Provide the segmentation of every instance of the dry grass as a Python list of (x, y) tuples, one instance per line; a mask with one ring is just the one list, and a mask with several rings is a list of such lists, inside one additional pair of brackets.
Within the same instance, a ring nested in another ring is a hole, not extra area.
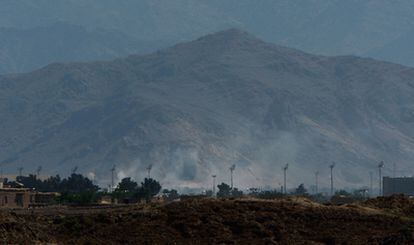
[[(65, 208), (59, 211), (32, 214), (22, 212), (18, 214), (9, 212), (0, 212), (0, 243), (16, 243), (49, 242), (72, 244), (88, 243), (93, 244), (238, 244), (386, 244), (413, 244), (414, 216), (406, 215), (406, 209), (414, 207), (411, 201), (400, 197), (386, 199), (376, 199), (364, 203), (339, 206), (325, 206), (303, 198), (291, 198), (272, 200), (261, 200), (252, 198), (234, 199), (193, 199), (167, 204), (154, 204), (90, 210)], [(396, 212), (390, 212), (390, 207), (397, 207)]]

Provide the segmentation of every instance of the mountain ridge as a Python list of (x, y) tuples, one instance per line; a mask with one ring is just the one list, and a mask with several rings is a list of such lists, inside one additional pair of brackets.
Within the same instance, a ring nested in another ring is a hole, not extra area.
[(276, 187), (281, 179), (280, 167), (288, 161), (295, 175), (291, 177), (290, 186), (299, 181), (313, 183), (311, 173), (317, 169), (323, 174), (332, 161), (338, 162), (337, 173), (338, 185), (365, 185), (363, 173), (375, 168), (377, 161), (398, 161), (402, 170), (409, 172), (409, 163), (413, 156), (414, 134), (411, 126), (414, 121), (414, 102), (411, 96), (414, 89), (414, 69), (395, 64), (350, 56), (332, 57), (318, 56), (264, 42), (243, 31), (231, 29), (145, 55), (135, 55), (111, 61), (51, 65), (30, 73), (19, 75), (0, 76), (0, 99), (5, 102), (0, 107), (2, 116), (0, 162), (8, 172), (21, 165), (28, 169), (43, 165), (51, 172), (66, 172), (76, 165), (85, 172), (97, 171), (99, 183), (107, 183), (110, 166), (117, 164), (119, 178), (127, 175), (137, 178), (145, 175), (145, 165), (154, 163), (154, 176), (162, 180), (166, 186), (200, 188), (208, 182), (211, 173), (217, 173), (219, 181), (227, 181), (226, 169), (232, 164), (236, 164), (238, 177), (234, 182), (241, 187), (256, 185)]
[(68, 62), (102, 60), (106, 60), (124, 56), (133, 53), (144, 53), (153, 49), (153, 44), (136, 39), (118, 31), (101, 29), (97, 30), (90, 30), (78, 25), (62, 22), (56, 22), (51, 25), (24, 29), (8, 28), (0, 28), (0, 73), (15, 73), (21, 71), (28, 71), (40, 68), (43, 65), (53, 62)]

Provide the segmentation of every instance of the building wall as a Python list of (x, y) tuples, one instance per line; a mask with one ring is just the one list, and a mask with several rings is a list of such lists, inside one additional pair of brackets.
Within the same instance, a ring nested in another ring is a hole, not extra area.
[(16, 191), (0, 190), (0, 208), (28, 208), (30, 203), (30, 193), (25, 191)]
[(395, 194), (403, 194), (411, 196), (414, 196), (414, 178), (412, 177), (401, 177), (397, 178), (383, 177), (383, 195), (385, 196), (389, 196)]
[(58, 193), (47, 193), (35, 192), (37, 193), (32, 193), (32, 198), (30, 202), (34, 204), (43, 204), (45, 205), (50, 204), (54, 202), (56, 197), (60, 196), (59, 195)]

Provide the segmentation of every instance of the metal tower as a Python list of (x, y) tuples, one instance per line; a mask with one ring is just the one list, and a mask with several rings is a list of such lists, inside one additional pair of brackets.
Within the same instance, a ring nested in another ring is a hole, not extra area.
[(19, 173), (19, 176), (22, 176), (23, 167), (19, 167), (18, 169)]
[(383, 192), (382, 194), (382, 169), (384, 166), (384, 162), (382, 161), (378, 164), (379, 176), (379, 196), (382, 196)]
[(287, 183), (286, 178), (286, 174), (288, 167), (288, 163), (283, 167), (284, 173), (284, 184), (283, 188), (284, 194), (287, 194), (286, 181)]
[(319, 171), (316, 171), (315, 174), (315, 194), (318, 194), (318, 183)]
[(36, 170), (36, 177), (39, 178), (41, 170), (42, 170), (42, 166), (38, 166), (38, 168)]
[(114, 166), (110, 169), (111, 173), (111, 193), (114, 189), (114, 174), (116, 169), (116, 165), (112, 165)]
[(212, 192), (213, 190), (212, 196), (214, 197), (216, 194), (216, 175), (212, 175), (213, 181), (213, 185)]
[(369, 172), (370, 178), (370, 184), (369, 182), (370, 185), (369, 194), (372, 198), (373, 192), (373, 172), (371, 172), (373, 171)]
[(148, 165), (147, 169), (146, 167), (148, 179), (152, 178), (151, 177), (150, 172), (151, 174), (152, 164)]
[(329, 164), (330, 172), (330, 179), (331, 185), (331, 189), (330, 193), (331, 191), (331, 195), (332, 197), (334, 192), (333, 179), (333, 169), (335, 166), (335, 162), (331, 162), (333, 163), (330, 165)]

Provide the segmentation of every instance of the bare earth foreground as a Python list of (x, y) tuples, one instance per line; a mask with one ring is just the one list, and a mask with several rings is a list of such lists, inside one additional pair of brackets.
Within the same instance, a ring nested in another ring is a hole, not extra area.
[(401, 196), (373, 199), (363, 203), (340, 206), (321, 205), (302, 198), (293, 198), (273, 200), (241, 199), (195, 199), (167, 204), (155, 204), (100, 208), (65, 208), (39, 209), (33, 213), (26, 210), (0, 211), (0, 243), (16, 243), (101, 244), (242, 244), (414, 244), (414, 201)]

